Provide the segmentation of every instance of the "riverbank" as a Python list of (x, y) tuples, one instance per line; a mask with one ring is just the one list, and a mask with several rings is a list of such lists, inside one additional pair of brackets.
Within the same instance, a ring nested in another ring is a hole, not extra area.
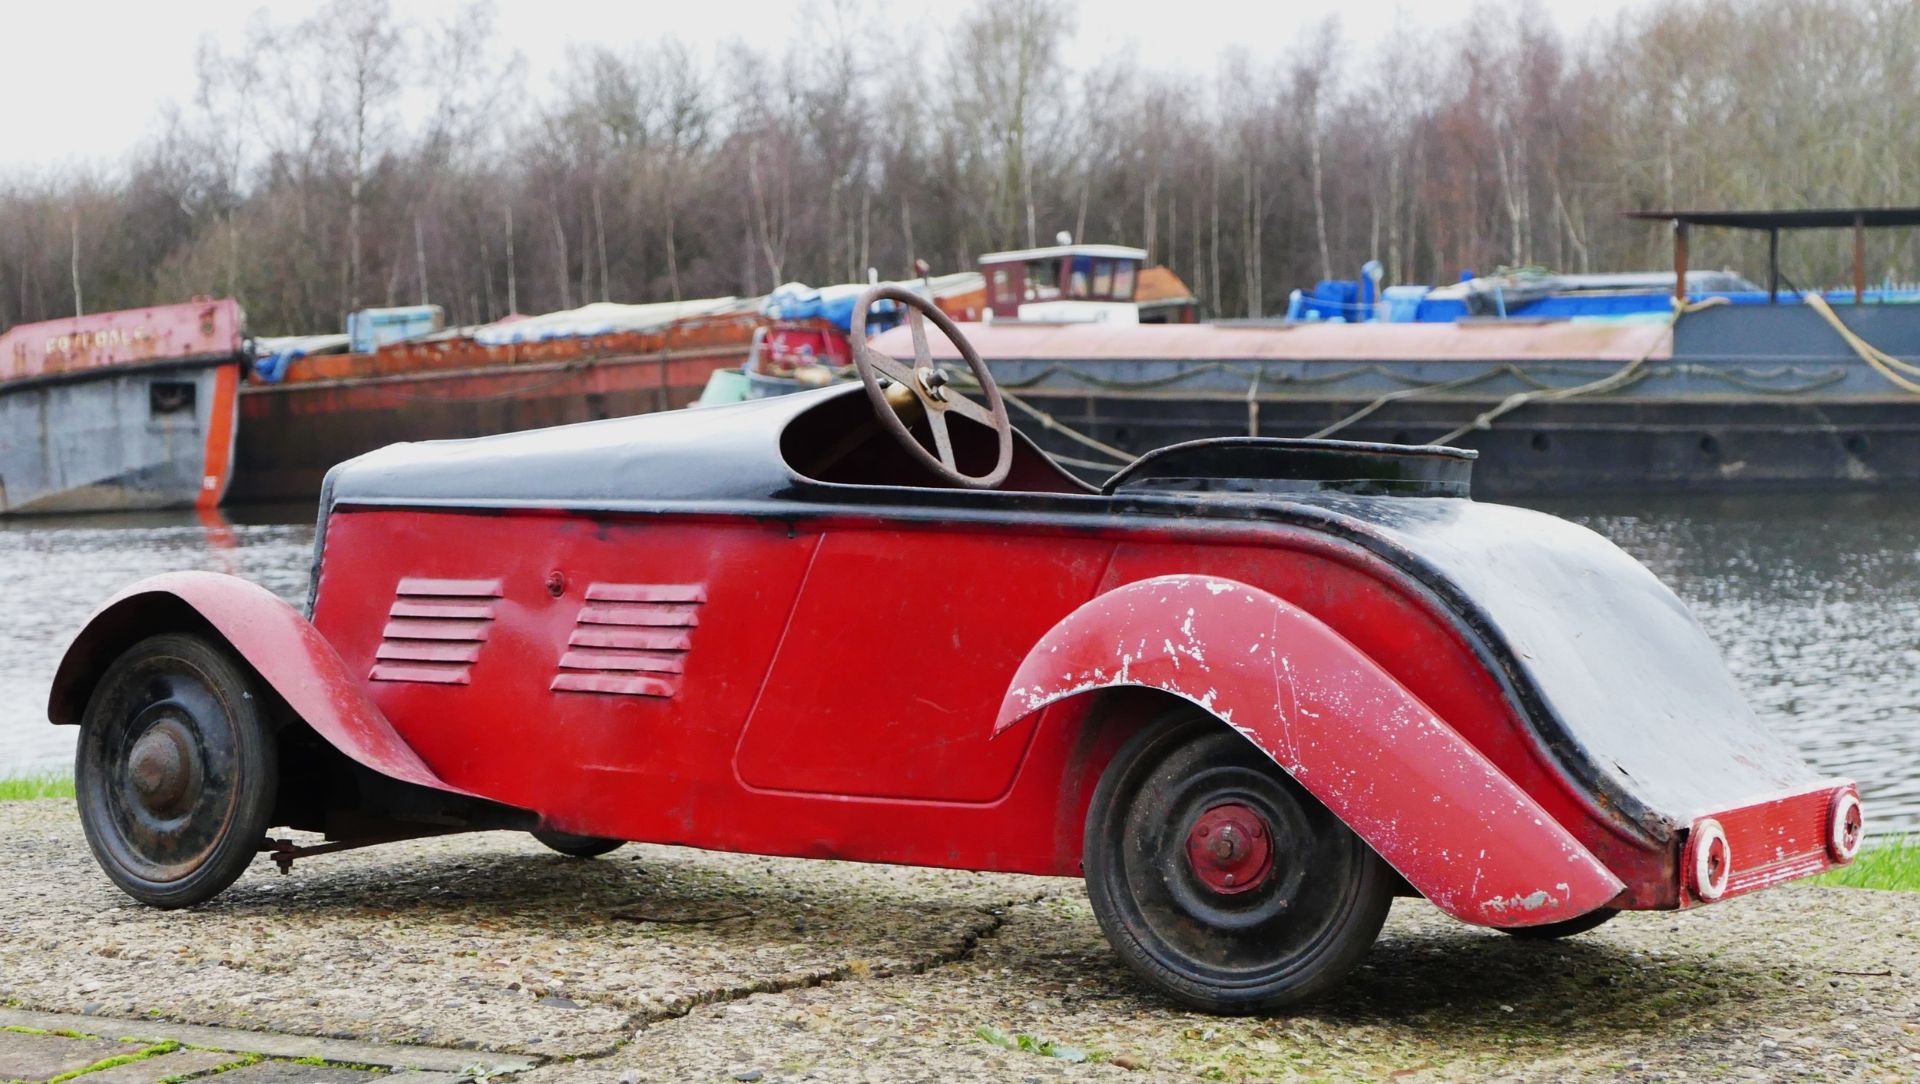
[(0, 803), (0, 988), (0, 1002), (17, 1011), (82, 1014), (98, 1022), (72, 1031), (159, 1043), (152, 1021), (241, 1029), (276, 1044), (287, 1036), (330, 1037), (421, 1052), (464, 1051), (475, 1065), (511, 1058), (540, 1064), (515, 1082), (688, 1080), (1259, 1080), (1292, 1077), (1412, 1080), (1648, 1079), (1682, 1074), (1902, 1078), (1920, 1074), (1920, 895), (1790, 886), (1685, 914), (1628, 914), (1581, 938), (1538, 945), (1458, 924), (1420, 901), (1399, 902), (1368, 961), (1332, 999), (1294, 1016), (1230, 1020), (1181, 1011), (1144, 994), (1107, 947), (1077, 881), (740, 856), (634, 845), (594, 862), (559, 859), (523, 836), (499, 833), (409, 843), (302, 861), (287, 878), (262, 863), (219, 899), (186, 913), (133, 906), (93, 868), (69, 801)]

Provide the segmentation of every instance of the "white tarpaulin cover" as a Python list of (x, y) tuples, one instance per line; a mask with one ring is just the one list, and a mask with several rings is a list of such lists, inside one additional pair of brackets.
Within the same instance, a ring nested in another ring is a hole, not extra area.
[(718, 298), (644, 304), (595, 303), (573, 309), (488, 325), (477, 329), (473, 335), (474, 341), (490, 346), (617, 333), (653, 330), (686, 318), (736, 310), (742, 306), (736, 297)]

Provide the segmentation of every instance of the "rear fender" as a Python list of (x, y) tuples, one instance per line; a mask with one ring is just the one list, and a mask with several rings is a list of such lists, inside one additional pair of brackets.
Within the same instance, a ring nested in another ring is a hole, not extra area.
[(1064, 619), (1040, 640), (1018, 668), (995, 723), (995, 735), (1052, 702), (1100, 689), (1133, 686), (1163, 690), (1203, 707), (1252, 741), (1362, 838), (1426, 898), (1457, 919), (1491, 927), (1520, 927), (1563, 921), (1608, 904), (1625, 885), (1527, 794), (1373, 660), (1314, 617), (1272, 594), (1235, 581), (1202, 576), (1165, 576), (1132, 583), (1101, 595)]
[(176, 572), (148, 578), (127, 587), (103, 604), (91, 617), (66, 652), (56, 672), (49, 697), (48, 718), (55, 724), (79, 724), (94, 688), (110, 664), (132, 644), (153, 634), (207, 626), (237, 652), (307, 725), (349, 758), (384, 776), (446, 792), (469, 794), (439, 778), (386, 720), (325, 638), (295, 609), (265, 589), (236, 577), (206, 572)]

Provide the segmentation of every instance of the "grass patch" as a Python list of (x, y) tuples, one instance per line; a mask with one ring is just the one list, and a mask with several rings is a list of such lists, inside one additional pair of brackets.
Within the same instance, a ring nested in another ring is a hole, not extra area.
[(1920, 892), (1920, 836), (1893, 837), (1870, 845), (1849, 866), (1834, 870), (1812, 879), (1811, 883), (1834, 886), (1897, 891)]
[(69, 775), (49, 772), (10, 778), (0, 778), (0, 801), (54, 798), (73, 798), (75, 794), (73, 779)]

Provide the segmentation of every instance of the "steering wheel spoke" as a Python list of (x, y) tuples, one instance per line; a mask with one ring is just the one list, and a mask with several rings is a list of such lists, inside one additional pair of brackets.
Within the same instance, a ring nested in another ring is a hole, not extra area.
[(919, 386), (919, 382), (913, 368), (892, 358), (875, 352), (871, 358), (872, 366), (879, 374), (896, 383), (903, 384), (918, 395), (923, 394)]
[[(926, 298), (898, 285), (871, 286), (857, 301), (851, 331), (853, 359), (876, 417), (908, 454), (942, 476), (969, 488), (993, 488), (1003, 482), (1010, 471), (1012, 458), (1012, 429), (1005, 405), (985, 363), (948, 316)], [(884, 355), (872, 348), (865, 331), (870, 307), (881, 300), (892, 300), (905, 307), (914, 355), (912, 364)], [(993, 431), (998, 447), (993, 468), (983, 475), (971, 475), (961, 471), (947, 415), (950, 410)], [(929, 320), (948, 338), (968, 367), (985, 400), (985, 405), (964, 395), (941, 376), (934, 376), (935, 369), (925, 327)], [(935, 448), (930, 452), (912, 432), (887, 400), (881, 378), (903, 384), (921, 401)]]
[(942, 465), (950, 471), (958, 473), (958, 469), (950, 433), (944, 411), (933, 410), (927, 412), (926, 416), (928, 425), (933, 435), (937, 455)]
[(924, 325), (924, 320), (918, 308), (908, 307), (908, 319), (914, 351), (915, 365), (920, 368), (929, 368), (933, 365), (931, 352)]
[(996, 423), (993, 415), (989, 410), (956, 389), (950, 385), (944, 389), (944, 401), (946, 409), (991, 428), (995, 427)]

